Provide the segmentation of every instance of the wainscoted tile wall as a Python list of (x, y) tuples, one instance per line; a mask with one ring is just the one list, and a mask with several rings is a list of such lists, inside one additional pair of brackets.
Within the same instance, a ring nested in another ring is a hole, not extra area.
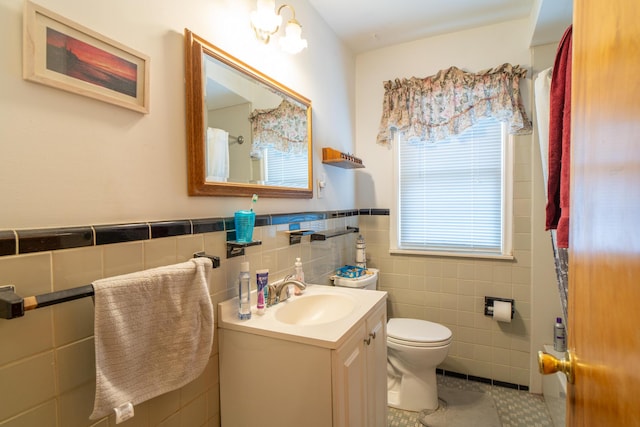
[[(0, 285), (15, 284), (17, 294), (23, 297), (86, 285), (97, 279), (185, 261), (201, 250), (221, 258), (221, 266), (211, 271), (209, 286), (214, 305), (237, 294), (235, 283), (241, 261), (248, 260), (252, 269), (269, 268), (271, 278), (277, 279), (291, 272), (296, 257), (301, 257), (308, 282), (329, 284), (329, 278), (339, 266), (353, 262), (357, 234), (351, 233), (321, 241), (310, 242), (310, 236), (303, 236), (300, 244), (290, 245), (287, 231), (291, 222), (318, 231), (358, 227), (358, 211), (330, 212), (259, 216), (253, 237), (263, 244), (246, 248), (244, 256), (226, 259), (226, 240), (234, 235), (230, 218), (171, 221), (117, 225), (88, 226), (50, 230), (0, 230)], [(115, 419), (110, 417), (95, 422), (89, 421), (95, 390), (95, 360), (93, 334), (93, 310), (91, 298), (86, 298), (26, 312), (25, 316), (9, 320), (0, 319), (0, 427), (32, 426), (54, 427), (115, 426)], [(126, 427), (176, 426), (193, 427), (220, 425), (217, 339), (208, 366), (201, 377), (184, 387), (136, 406), (134, 418), (119, 425)]]
[[(441, 257), (422, 257), (389, 255), (389, 216), (360, 216), (360, 230), (366, 240), (368, 262), (366, 266), (380, 269), (379, 289), (388, 292), (388, 317), (406, 317), (422, 319), (443, 324), (453, 331), (453, 341), (449, 354), (441, 368), (451, 371), (522, 385), (529, 385), (530, 273), (525, 261), (504, 261)], [(490, 296), (515, 299), (516, 314), (511, 324), (499, 323), (484, 315), (484, 296)]]
[[(405, 256), (389, 254), (389, 215), (361, 215), (359, 220), (360, 232), (366, 238), (367, 266), (380, 269), (379, 289), (388, 291), (388, 317), (411, 317), (442, 323), (453, 331), (453, 341), (449, 355), (440, 368), (453, 372), (528, 387), (530, 382), (531, 284), (531, 164), (529, 143), (516, 137), (514, 179), (514, 261), (472, 259), (468, 258)], [(511, 323), (499, 323), (484, 315), (484, 296), (489, 296), (515, 299), (516, 314)]]
[[(515, 261), (486, 261), (457, 258), (389, 256), (389, 209), (363, 209), (355, 211), (296, 213), (283, 215), (262, 215), (257, 218), (254, 238), (263, 244), (246, 248), (244, 256), (226, 259), (226, 241), (234, 238), (232, 218), (200, 219), (114, 225), (90, 226), (51, 230), (0, 230), (0, 285), (15, 284), (17, 294), (24, 297), (86, 285), (94, 280), (184, 261), (201, 251), (221, 257), (221, 266), (211, 271), (209, 287), (214, 304), (236, 295), (235, 283), (241, 261), (248, 260), (252, 270), (269, 267), (270, 277), (277, 279), (291, 272), (296, 257), (302, 258), (308, 282), (328, 284), (336, 268), (354, 262), (356, 232), (312, 243), (307, 234), (299, 244), (289, 245), (289, 224), (317, 231), (358, 227), (366, 239), (368, 266), (381, 269), (380, 288), (389, 292), (389, 317), (413, 317), (440, 322), (453, 329), (454, 341), (449, 357), (440, 368), (476, 378), (525, 386), (529, 384), (530, 275), (529, 202), (526, 161), (517, 162), (515, 202)], [(115, 426), (113, 416), (94, 423), (89, 421), (95, 389), (95, 375), (92, 301), (86, 298), (28, 312), (22, 317), (10, 320), (0, 319), (0, 427), (36, 426), (56, 427)], [(209, 365), (201, 377), (184, 387), (137, 406), (135, 417), (121, 425), (127, 427), (220, 426), (217, 339)], [(516, 299), (516, 317), (511, 324), (497, 324), (482, 314), (485, 295)]]

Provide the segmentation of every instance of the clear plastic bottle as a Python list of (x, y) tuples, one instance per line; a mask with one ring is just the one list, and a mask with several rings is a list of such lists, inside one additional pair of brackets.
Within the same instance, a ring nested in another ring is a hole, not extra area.
[[(305, 282), (305, 278), (302, 266), (301, 258), (297, 257), (296, 260), (294, 264), (294, 279), (304, 283)], [(289, 285), (289, 291), (296, 295), (300, 295), (301, 293), (300, 289), (293, 285)]]
[(250, 279), (249, 262), (242, 262), (240, 268), (240, 272), (238, 280), (238, 317), (243, 320), (251, 318), (250, 287)]
[(554, 326), (554, 350), (560, 352), (566, 352), (566, 330), (561, 317), (557, 317), (556, 322)]

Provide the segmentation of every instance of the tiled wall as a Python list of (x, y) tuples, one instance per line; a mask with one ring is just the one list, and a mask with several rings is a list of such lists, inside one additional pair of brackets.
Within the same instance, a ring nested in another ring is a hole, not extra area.
[[(245, 248), (245, 256), (226, 259), (225, 252), (229, 219), (220, 221), (191, 220), (121, 226), (89, 227), (55, 232), (53, 238), (50, 230), (17, 231), (18, 240), (14, 231), (0, 231), (0, 285), (14, 284), (19, 296), (29, 296), (86, 285), (97, 279), (185, 261), (195, 252), (204, 251), (208, 254), (220, 256), (221, 266), (211, 271), (209, 286), (214, 305), (236, 295), (235, 282), (241, 261), (249, 260), (252, 272), (260, 268), (270, 268), (270, 277), (276, 279), (292, 272), (295, 258), (301, 256), (307, 280), (316, 283), (326, 283), (336, 267), (353, 262), (356, 234), (352, 233), (322, 241), (310, 242), (310, 236), (304, 236), (300, 244), (290, 245), (288, 235), (289, 221), (302, 222), (301, 227), (317, 230), (341, 229), (358, 225), (357, 211), (263, 216), (258, 218), (253, 239), (262, 241), (262, 245)], [(9, 320), (0, 319), (0, 427), (32, 426), (49, 427), (114, 426), (113, 416), (94, 422), (87, 420), (93, 406), (95, 387), (95, 360), (93, 336), (93, 309), (91, 299), (86, 298), (28, 312), (22, 317)], [(186, 427), (219, 426), (218, 354), (216, 341), (208, 367), (198, 379), (182, 388), (136, 406), (136, 416), (118, 426), (181, 426)], [(62, 246), (68, 249), (46, 250)]]
[[(221, 266), (210, 272), (210, 292), (214, 304), (236, 295), (235, 283), (241, 261), (248, 260), (252, 269), (269, 268), (271, 278), (277, 279), (291, 272), (296, 257), (302, 258), (308, 282), (327, 284), (336, 267), (354, 262), (356, 234), (352, 233), (322, 241), (310, 242), (310, 236), (304, 236), (300, 244), (290, 245), (287, 231), (291, 222), (311, 230), (331, 230), (357, 226), (366, 238), (368, 265), (381, 269), (379, 288), (389, 292), (389, 316), (421, 318), (442, 323), (453, 330), (454, 340), (449, 356), (440, 368), (476, 377), (523, 385), (529, 384), (530, 274), (530, 162), (524, 147), (516, 148), (514, 261), (491, 261), (460, 258), (389, 256), (389, 211), (384, 209), (258, 216), (254, 237), (263, 244), (246, 248), (244, 256), (226, 259), (226, 241), (233, 236), (231, 219), (172, 221), (111, 226), (89, 226), (55, 231), (37, 230), (0, 231), (0, 285), (13, 284), (20, 296), (35, 295), (85, 285), (97, 279), (184, 261), (201, 251), (221, 257)], [(95, 381), (92, 301), (87, 298), (28, 312), (23, 317), (0, 321), (0, 427), (37, 426), (50, 427), (115, 426), (113, 416), (93, 423), (88, 420), (93, 404)], [(121, 426), (182, 426), (186, 427), (219, 426), (218, 350), (216, 342), (208, 368), (201, 377), (181, 389), (158, 397), (136, 407), (136, 416)], [(483, 315), (484, 295), (516, 299), (516, 317), (511, 324), (498, 324)]]
[[(380, 268), (379, 289), (388, 291), (388, 317), (412, 317), (442, 323), (453, 331), (453, 342), (446, 360), (440, 367), (449, 371), (524, 386), (529, 386), (531, 314), (531, 150), (530, 143), (524, 139), (515, 138), (514, 197), (514, 261), (487, 260), (466, 258), (389, 255), (389, 216), (360, 215), (360, 230), (366, 240), (368, 267)], [(484, 296), (489, 296), (515, 299), (516, 315), (511, 323), (499, 323), (484, 315)]]

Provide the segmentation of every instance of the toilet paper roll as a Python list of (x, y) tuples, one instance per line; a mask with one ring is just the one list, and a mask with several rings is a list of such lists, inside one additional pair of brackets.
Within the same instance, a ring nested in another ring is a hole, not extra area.
[(497, 321), (502, 322), (510, 323), (511, 321), (512, 304), (510, 302), (500, 301), (494, 301), (493, 310), (493, 319)]

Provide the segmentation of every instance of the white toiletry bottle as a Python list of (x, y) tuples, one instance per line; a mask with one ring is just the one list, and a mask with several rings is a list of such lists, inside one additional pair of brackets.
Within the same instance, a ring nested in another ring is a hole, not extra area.
[(243, 320), (251, 318), (250, 291), (250, 279), (249, 262), (242, 262), (240, 268), (240, 272), (238, 280), (238, 317)]
[[(297, 257), (294, 266), (294, 279), (304, 283), (304, 274), (302, 266), (301, 258)], [(301, 293), (300, 289), (292, 285), (289, 285), (294, 288), (293, 291), (295, 295), (300, 295)]]
[(554, 326), (554, 350), (561, 352), (566, 352), (566, 330), (561, 317), (557, 317), (556, 322)]

